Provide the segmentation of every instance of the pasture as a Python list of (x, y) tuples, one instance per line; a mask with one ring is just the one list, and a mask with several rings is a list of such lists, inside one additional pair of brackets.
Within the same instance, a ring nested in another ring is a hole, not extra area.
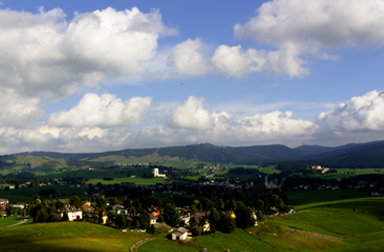
[(84, 222), (65, 222), (63, 223), (54, 223), (30, 224), (6, 228), (0, 228), (0, 242), (2, 251), (126, 251), (135, 243), (150, 236), (145, 233), (121, 233), (119, 230), (101, 225)]
[[(80, 194), (88, 191), (88, 187), (79, 187), (81, 188), (67, 186), (55, 185), (52, 185), (48, 186), (42, 186), (44, 187), (37, 186), (17, 189), (9, 190), (8, 191), (2, 190), (0, 192), (0, 198), (4, 198), (9, 199), (10, 203), (19, 202), (25, 202), (29, 200), (32, 200), (35, 195), (38, 195), (39, 190), (46, 189), (55, 189), (57, 194), (58, 193), (65, 193), (67, 194), (66, 198), (70, 198), (68, 197), (73, 193)], [(41, 197), (44, 198), (48, 198), (46, 197)]]
[[(11, 217), (1, 218), (0, 216), (0, 228), (3, 227), (7, 227), (11, 225), (16, 224), (20, 222), (24, 219), (23, 217), (13, 216), (9, 216)], [(26, 222), (21, 225), (25, 225), (27, 223), (31, 223), (32, 221), (32, 219), (28, 219), (27, 222)]]

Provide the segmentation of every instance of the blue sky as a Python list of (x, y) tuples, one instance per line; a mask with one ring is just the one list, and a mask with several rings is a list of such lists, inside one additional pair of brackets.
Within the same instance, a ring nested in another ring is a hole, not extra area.
[(219, 145), (241, 146), (279, 143), (294, 147), (304, 143), (334, 146), (354, 142), (364, 142), (383, 139), (384, 121), (383, 65), (384, 61), (384, 0), (334, 0), (225, 1), (38, 1), (1, 0), (0, 11), (0, 117), (0, 155), (24, 151), (50, 150), (64, 152), (85, 152), (132, 148), (158, 147), (206, 142)]

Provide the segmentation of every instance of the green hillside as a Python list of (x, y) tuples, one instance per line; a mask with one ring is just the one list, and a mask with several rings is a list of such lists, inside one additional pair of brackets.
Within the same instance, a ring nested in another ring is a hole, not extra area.
[[(271, 216), (257, 226), (246, 230), (238, 229), (232, 234), (226, 234), (217, 231), (213, 234), (194, 237), (191, 242), (183, 242), (171, 241), (166, 238), (166, 233), (159, 234), (141, 245), (136, 247), (139, 252), (162, 251), (201, 251), (203, 247), (211, 251), (223, 251), (228, 249), (232, 251), (327, 251), (331, 252), (346, 251), (382, 251), (384, 244), (384, 199), (370, 197), (344, 200), (333, 200), (302, 204), (296, 199), (296, 207), (297, 213), (280, 216)], [(27, 224), (10, 228), (0, 227), (0, 242), (2, 250), (7, 251), (116, 251), (122, 250), (126, 251), (138, 241), (153, 237), (145, 233), (123, 233), (114, 228), (83, 222), (61, 223)], [(293, 202), (299, 195), (288, 194)], [(301, 195), (305, 200), (305, 197), (315, 197), (308, 195)], [(325, 198), (325, 193), (316, 197)]]

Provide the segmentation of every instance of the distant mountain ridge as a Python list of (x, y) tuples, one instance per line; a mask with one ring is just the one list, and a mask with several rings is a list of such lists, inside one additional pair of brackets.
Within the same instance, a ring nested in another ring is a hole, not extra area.
[(210, 162), (241, 164), (276, 164), (283, 161), (299, 161), (304, 164), (315, 164), (326, 165), (332, 167), (339, 166), (345, 164), (349, 167), (368, 167), (384, 167), (384, 141), (376, 141), (367, 143), (355, 144), (351, 144), (335, 147), (327, 147), (316, 145), (304, 145), (294, 148), (290, 148), (284, 145), (275, 144), (273, 145), (260, 145), (241, 147), (217, 146), (208, 143), (156, 148), (138, 149), (127, 149), (119, 151), (111, 151), (99, 153), (77, 153), (39, 152), (29, 152), (14, 154), (17, 155), (24, 155), (55, 158), (58, 159), (62, 158), (68, 160), (90, 160), (113, 155), (117, 156), (132, 157), (143, 157), (157, 153), (161, 156), (178, 157), (183, 159)]

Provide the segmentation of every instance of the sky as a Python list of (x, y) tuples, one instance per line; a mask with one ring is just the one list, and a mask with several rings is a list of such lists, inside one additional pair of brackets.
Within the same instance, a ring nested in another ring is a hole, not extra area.
[(279, 144), (295, 147), (303, 144), (331, 146), (380, 140), (384, 139), (384, 70), (384, 0), (307, 0), (235, 1), (220, 0), (200, 1), (152, 0), (144, 1), (0, 0), (0, 155), (27, 151), (90, 152), (206, 143), (229, 146), (241, 146)]

